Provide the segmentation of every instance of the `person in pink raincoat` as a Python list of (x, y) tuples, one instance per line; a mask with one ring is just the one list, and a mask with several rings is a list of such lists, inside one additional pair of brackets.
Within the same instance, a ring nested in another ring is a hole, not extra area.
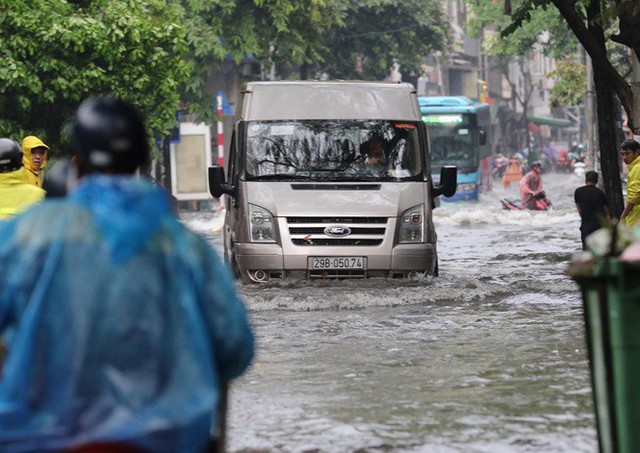
[(543, 186), (541, 176), (542, 167), (540, 162), (536, 161), (531, 164), (531, 171), (526, 174), (520, 181), (519, 186), (522, 199), (522, 208), (536, 210), (535, 197), (543, 190)]

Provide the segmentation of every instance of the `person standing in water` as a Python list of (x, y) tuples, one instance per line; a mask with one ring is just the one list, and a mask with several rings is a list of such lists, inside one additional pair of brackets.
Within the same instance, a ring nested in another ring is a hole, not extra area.
[(606, 196), (604, 192), (596, 186), (598, 182), (598, 173), (594, 171), (587, 171), (585, 175), (585, 185), (575, 190), (574, 194), (574, 198), (577, 210), (581, 218), (580, 232), (583, 250), (586, 250), (586, 239), (589, 235), (602, 227), (604, 222), (610, 219)]

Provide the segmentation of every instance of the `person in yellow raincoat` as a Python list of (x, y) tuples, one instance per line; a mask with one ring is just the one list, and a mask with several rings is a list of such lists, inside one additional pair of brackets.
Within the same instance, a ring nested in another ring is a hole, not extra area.
[(640, 225), (640, 143), (634, 140), (625, 140), (621, 145), (621, 149), (620, 153), (623, 161), (628, 166), (629, 172), (627, 180), (627, 198), (625, 206), (620, 218), (620, 220), (625, 222), (628, 227)]
[(49, 156), (50, 148), (36, 136), (28, 136), (23, 139), (22, 145), (23, 159), (23, 164), (27, 171), (28, 182), (42, 188), (41, 171), (46, 164)]
[(512, 182), (518, 182), (522, 179), (523, 175), (520, 162), (518, 160), (513, 154), (509, 158), (509, 162), (506, 170), (502, 180), (504, 188), (509, 188)]
[(19, 144), (13, 140), (6, 138), (0, 138), (0, 225), (3, 222), (25, 210), (30, 206), (42, 200), (45, 195), (45, 191), (27, 182), (27, 173), (25, 168), (22, 163), (22, 159), (23, 155)]

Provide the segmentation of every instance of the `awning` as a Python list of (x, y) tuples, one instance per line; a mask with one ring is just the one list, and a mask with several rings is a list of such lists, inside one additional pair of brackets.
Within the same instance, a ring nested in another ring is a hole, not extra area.
[(528, 115), (527, 117), (529, 121), (535, 124), (540, 125), (546, 125), (558, 127), (571, 127), (574, 123), (567, 119), (551, 117), (536, 117)]

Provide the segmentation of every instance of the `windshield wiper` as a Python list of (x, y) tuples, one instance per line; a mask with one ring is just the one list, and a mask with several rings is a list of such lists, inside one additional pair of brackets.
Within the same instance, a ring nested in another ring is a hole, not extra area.
[(351, 176), (338, 177), (331, 179), (335, 181), (356, 182), (379, 182), (389, 180), (388, 176), (378, 176), (356, 175), (349, 175)]
[(288, 181), (311, 180), (311, 177), (307, 175), (277, 174), (269, 174), (267, 175), (262, 175), (247, 177), (247, 181)]
[(334, 172), (338, 172), (343, 170), (343, 169), (339, 167), (329, 168), (311, 167), (310, 167), (302, 169), (305, 171), (323, 173)]

